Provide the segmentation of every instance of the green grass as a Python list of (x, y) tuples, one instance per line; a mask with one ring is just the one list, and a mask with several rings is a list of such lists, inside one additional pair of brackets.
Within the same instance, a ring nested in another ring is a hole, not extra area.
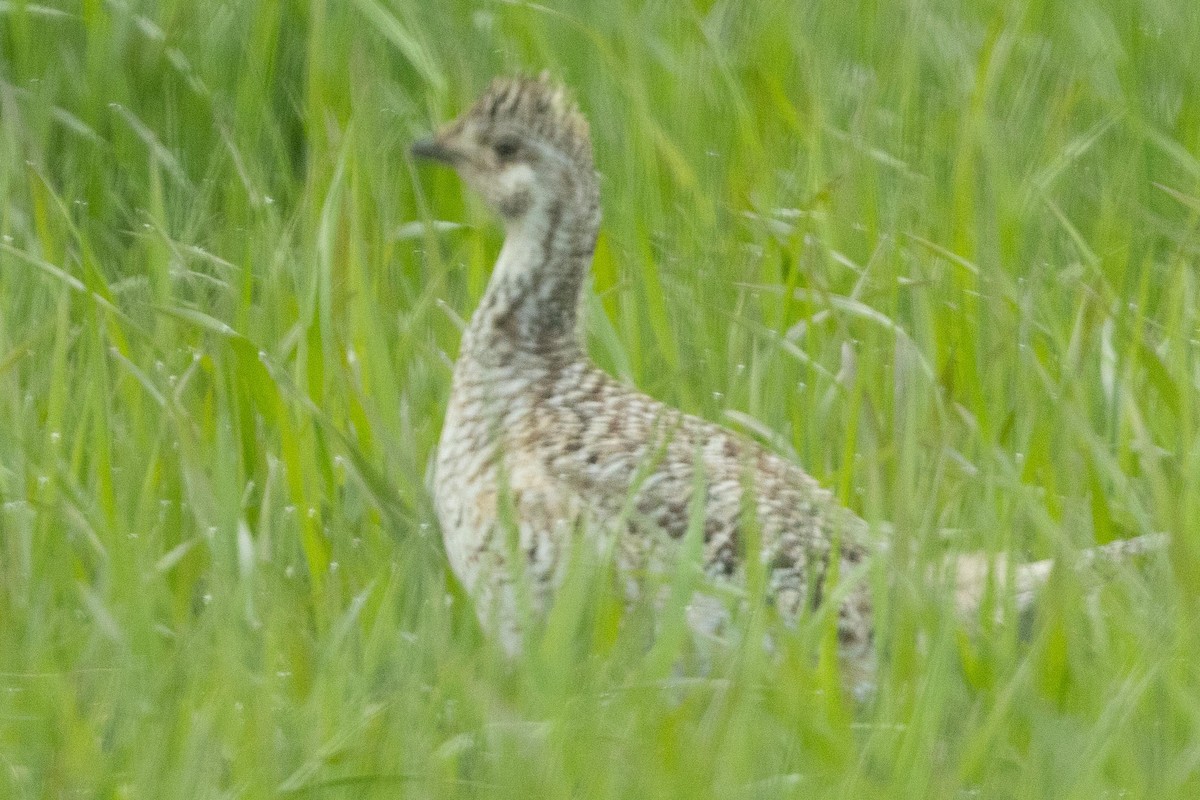
[[(1200, 4), (1167, 0), (956, 0), (547, 3), (386, 0), (207, 3), (85, 0), (53, 8), (15, 0), (0, 5), (0, 798), (789, 797), (1196, 798), (1200, 790)], [(694, 672), (678, 672), (678, 618), (662, 622), (664, 646), (647, 649), (644, 610), (622, 621), (602, 570), (581, 568), (538, 649), (510, 664), (483, 637), (447, 570), (425, 485), (463, 319), (481, 295), (501, 233), (451, 174), (410, 164), (405, 144), (463, 108), (496, 72), (547, 68), (571, 83), (592, 123), (606, 212), (586, 330), (597, 361), (655, 396), (771, 441), (869, 518), (895, 523), (893, 551), (877, 572), (882, 662), (878, 697), (862, 706), (832, 690), (831, 666), (802, 635), (773, 658), (747, 645)], [(946, 587), (921, 577), (949, 549), (1005, 550), (1032, 559), (1155, 530), (1172, 535), (1169, 555), (1108, 577), (1092, 602), (1093, 575), (1057, 574), (1024, 639), (1012, 627), (962, 626), (949, 611)], [(467, 223), (435, 232), (429, 219)]]

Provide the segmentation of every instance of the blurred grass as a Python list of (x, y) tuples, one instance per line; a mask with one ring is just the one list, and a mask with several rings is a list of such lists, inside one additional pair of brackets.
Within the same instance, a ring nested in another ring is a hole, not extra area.
[[(1194, 797), (1200, 794), (1200, 405), (1200, 44), (1200, 5), (1156, 0), (616, 3), (194, 2), (0, 3), (0, 574), (0, 797), (273, 797)], [(804, 634), (771, 659), (737, 647), (692, 678), (664, 676), (645, 608), (623, 620), (601, 565), (583, 566), (540, 649), (510, 666), (483, 640), (446, 568), (423, 480), (441, 420), (459, 328), (484, 289), (500, 232), (450, 174), (411, 166), (404, 145), (465, 106), (496, 72), (547, 67), (571, 83), (592, 123), (606, 209), (587, 332), (598, 361), (658, 397), (762, 437), (799, 460), (863, 514), (895, 523), (896, 542), (880, 573), (880, 695), (861, 708), (829, 692)], [(961, 629), (940, 586), (919, 578), (947, 547), (997, 549), (1037, 558), (1152, 530), (1172, 534), (1170, 557), (1116, 577), (1091, 601), (1082, 576), (1058, 574), (1025, 643), (1012, 628)]]

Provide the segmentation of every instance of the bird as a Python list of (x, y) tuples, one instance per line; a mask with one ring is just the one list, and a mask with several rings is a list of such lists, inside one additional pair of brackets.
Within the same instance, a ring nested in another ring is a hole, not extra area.
[[(839, 656), (850, 673), (869, 677), (875, 665), (873, 603), (866, 571), (879, 549), (869, 526), (801, 467), (732, 430), (665, 404), (613, 378), (589, 360), (580, 336), (579, 311), (601, 224), (600, 192), (588, 123), (562, 83), (544, 74), (498, 77), (466, 112), (410, 146), (413, 157), (448, 164), (500, 219), (506, 234), (486, 289), (462, 337), (433, 470), (434, 505), (450, 565), (474, 602), (480, 620), (510, 654), (520, 653), (532, 623), (550, 607), (573, 553), (582, 543), (614, 558), (618, 577), (636, 596), (641, 577), (679, 557), (690, 534), (698, 539), (700, 565), (710, 586), (744, 586), (749, 569), (761, 566), (766, 601), (787, 622), (821, 611), (834, 617)], [(990, 561), (965, 559), (955, 594), (964, 610), (978, 605)], [(720, 603), (697, 601), (687, 619), (697, 633), (713, 633), (727, 618)], [(1017, 591), (1030, 595), (1049, 575), (1048, 562), (1036, 562), (1017, 572)]]

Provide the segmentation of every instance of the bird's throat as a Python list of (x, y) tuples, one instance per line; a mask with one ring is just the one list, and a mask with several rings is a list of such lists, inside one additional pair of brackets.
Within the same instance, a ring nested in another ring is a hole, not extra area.
[(567, 196), (555, 196), (535, 205), (524, 219), (511, 223), (487, 289), (473, 318), (464, 343), (463, 355), (478, 359), (514, 357), (556, 359), (578, 356), (581, 350), (576, 328), (580, 296), (595, 248), (599, 222), (598, 206), (584, 194), (573, 192)]

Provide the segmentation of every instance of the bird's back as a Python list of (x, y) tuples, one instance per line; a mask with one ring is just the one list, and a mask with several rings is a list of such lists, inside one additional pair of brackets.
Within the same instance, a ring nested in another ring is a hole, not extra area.
[[(596, 544), (614, 544), (618, 569), (627, 584), (635, 587), (648, 570), (672, 564), (695, 516), (703, 540), (702, 566), (716, 584), (742, 585), (748, 558), (758, 558), (766, 571), (768, 599), (786, 620), (818, 607), (830, 588), (831, 558), (837, 550), (839, 579), (859, 583), (840, 596), (838, 631), (844, 647), (865, 646), (870, 641), (870, 602), (861, 580), (868, 542), (865, 523), (841, 506), (803, 470), (732, 431), (670, 407), (625, 386), (581, 358), (553, 366), (515, 365), (505, 374), (463, 361), (458, 367), (439, 454), (436, 493), (451, 559), (468, 585), (485, 587), (493, 605), (511, 579), (511, 552), (522, 552), (537, 607), (551, 597), (575, 533), (585, 527)], [(502, 534), (507, 513), (520, 545), (514, 550)], [(704, 493), (694, 510), (696, 491)]]

